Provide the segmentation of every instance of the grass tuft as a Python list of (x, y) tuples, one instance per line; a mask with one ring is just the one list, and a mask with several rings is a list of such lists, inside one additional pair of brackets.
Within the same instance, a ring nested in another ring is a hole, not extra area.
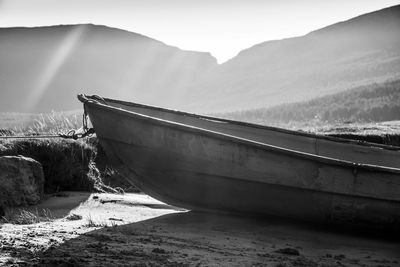
[[(42, 164), (45, 178), (44, 193), (51, 194), (63, 191), (91, 191), (96, 190), (100, 192), (123, 193), (122, 189), (117, 190), (112, 187), (129, 188), (131, 185), (124, 183), (124, 179), (112, 168), (103, 150), (101, 150), (96, 137), (91, 137), (78, 140), (56, 138), (42, 139), (0, 139), (0, 156), (15, 156), (20, 155), (32, 158), (36, 160)], [(71, 130), (80, 128), (82, 125), (82, 111), (74, 111), (72, 112), (54, 112), (47, 114), (30, 114), (8, 113), (0, 113), (0, 135), (20, 136), (54, 135), (60, 133), (66, 133)], [(108, 186), (102, 181), (107, 181)]]
[(44, 192), (49, 194), (61, 191), (92, 191), (94, 182), (88, 178), (89, 164), (96, 156), (96, 151), (97, 139), (93, 139), (77, 140), (79, 141), (61, 139), (57, 139), (13, 140), (9, 140), (2, 143), (0, 147), (0, 156), (7, 155), (12, 155), (14, 156), (21, 155), (35, 159), (42, 164), (45, 177)]
[(106, 222), (99, 223), (94, 220), (91, 216), (89, 213), (89, 216), (87, 218), (87, 223), (82, 226), (90, 228), (93, 227), (100, 227), (104, 228), (109, 226), (108, 225)]
[(19, 224), (33, 224), (41, 222), (46, 222), (51, 221), (55, 219), (52, 213), (49, 209), (43, 209), (39, 211), (38, 209), (33, 210), (23, 209), (11, 209), (5, 212), (7, 213), (1, 218), (0, 222), (4, 223)]
[(41, 114), (7, 113), (0, 113), (0, 135), (28, 135), (32, 136), (42, 134), (55, 134), (67, 132), (72, 129), (79, 129), (82, 125), (82, 117), (83, 111), (61, 112), (54, 112)]

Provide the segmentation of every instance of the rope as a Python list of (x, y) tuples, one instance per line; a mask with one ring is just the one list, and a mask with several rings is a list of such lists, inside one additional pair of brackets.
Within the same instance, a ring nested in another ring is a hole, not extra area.
[(60, 138), (60, 136), (58, 135), (37, 135), (33, 136), (0, 136), (0, 139), (31, 139), (48, 138)]
[(71, 130), (65, 134), (59, 133), (61, 134), (49, 135), (43, 135), (23, 136), (0, 136), (0, 139), (34, 139), (53, 138), (73, 139), (75, 140), (89, 136), (95, 133), (94, 129), (90, 127), (86, 132), (79, 134), (81, 133), (75, 133), (79, 131)]
[(89, 136), (90, 136), (95, 133), (95, 132), (93, 128), (88, 128), (87, 115), (86, 108), (84, 108), (84, 113), (82, 117), (82, 122), (83, 126), (80, 129), (76, 130), (71, 130), (66, 133), (52, 134), (54, 135), (46, 134), (42, 135), (24, 136), (0, 136), (0, 139), (34, 139), (51, 138), (55, 138), (72, 139), (76, 140), (82, 138)]
[(62, 138), (69, 139), (73, 139), (75, 140), (86, 137), (91, 135), (95, 132), (93, 128), (87, 128), (84, 133), (78, 133), (82, 128), (76, 131), (74, 130), (70, 130), (67, 134), (59, 134), (58, 136)]

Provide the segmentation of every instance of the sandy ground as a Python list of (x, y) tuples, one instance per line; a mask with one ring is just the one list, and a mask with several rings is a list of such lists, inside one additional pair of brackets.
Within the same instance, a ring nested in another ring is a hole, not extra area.
[[(7, 266), (282, 266), (400, 266), (400, 240), (367, 236), (329, 230), (319, 227), (274, 219), (247, 217), (235, 215), (198, 213), (180, 209), (167, 205), (142, 194), (130, 194), (120, 195), (67, 192), (65, 195), (48, 199), (34, 209), (50, 209), (55, 220), (28, 225), (0, 224), (0, 266)], [(82, 219), (74, 220), (65, 219), (73, 214), (80, 215)]]

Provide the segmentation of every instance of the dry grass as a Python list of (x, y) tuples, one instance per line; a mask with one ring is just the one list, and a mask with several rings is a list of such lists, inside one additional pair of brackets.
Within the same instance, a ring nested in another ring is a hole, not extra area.
[[(98, 145), (97, 139), (93, 137), (79, 140), (73, 140), (57, 138), (37, 139), (0, 139), (0, 156), (5, 155), (21, 155), (35, 159), (42, 164), (45, 176), (45, 193), (52, 193), (64, 190), (72, 190), (87, 191), (96, 190), (110, 192), (118, 192), (101, 181), (104, 176), (97, 168), (95, 161), (97, 155)], [(0, 113), (0, 126), (8, 125), (8, 128), (0, 130), (0, 135), (30, 136), (45, 135), (55, 135), (59, 133), (66, 133), (72, 130), (76, 130), (82, 126), (82, 111), (77, 111), (73, 112), (54, 112), (47, 114), (27, 114), (5, 113)]]
[(316, 133), (323, 134), (346, 134), (371, 135), (400, 135), (400, 121), (389, 121), (387, 122), (361, 123), (346, 123), (324, 124), (312, 125), (304, 126), (303, 130)]
[(5, 155), (21, 155), (35, 159), (42, 164), (45, 178), (45, 193), (49, 194), (60, 191), (68, 191), (72, 190), (85, 191), (89, 191), (93, 189), (94, 181), (88, 179), (89, 164), (96, 156), (96, 150), (97, 140), (93, 139), (77, 140), (79, 141), (59, 139), (38, 139), (36, 140), (22, 139), (3, 141), (0, 145), (0, 156)]
[(50, 210), (48, 209), (43, 209), (39, 211), (38, 209), (32, 210), (21, 208), (17, 209), (11, 209), (7, 210), (5, 216), (2, 217), (0, 221), (4, 223), (19, 224), (33, 224), (41, 222), (51, 221), (55, 219)]
[(0, 113), (0, 129), (7, 132), (13, 135), (27, 135), (32, 136), (42, 134), (54, 134), (63, 133), (67, 132), (72, 129), (79, 129), (82, 125), (82, 117), (83, 111), (73, 111), (69, 112), (55, 112), (43, 114), (34, 114), (12, 113)]
[(323, 125), (305, 128), (302, 129), (306, 131), (323, 135), (333, 136), (343, 138), (356, 140), (382, 144), (394, 146), (400, 146), (400, 121), (388, 121), (390, 122), (368, 123), (342, 123)]
[[(94, 163), (97, 153), (97, 139), (93, 137), (79, 140), (73, 140), (57, 138), (37, 139), (0, 139), (0, 156), (5, 155), (21, 155), (35, 159), (42, 164), (45, 177), (45, 193), (49, 194), (60, 191), (67, 190), (90, 191), (94, 189), (96, 184), (98, 188), (102, 187), (101, 175)], [(0, 135), (33, 136), (63, 133), (80, 128), (82, 125), (82, 111), (75, 112), (54, 112), (47, 114), (27, 114), (5, 113), (0, 113), (0, 125), (6, 125), (9, 127), (0, 131)]]
[[(106, 221), (98, 222), (93, 219), (90, 214), (89, 214), (87, 218), (87, 223), (82, 226), (90, 228), (93, 227), (98, 227), (105, 228), (109, 227), (109, 226)], [(115, 225), (115, 222), (112, 222), (113, 225)]]
[(88, 227), (100, 227), (103, 226), (99, 224), (94, 221), (90, 215), (90, 213), (88, 218), (87, 219), (87, 223), (83, 226)]
[[(45, 177), (44, 192), (50, 194), (61, 191), (92, 191), (116, 193), (124, 193), (123, 189), (114, 188), (104, 184), (104, 176), (115, 175), (115, 170), (110, 171), (110, 167), (102, 171), (99, 170), (95, 162), (97, 155), (99, 145), (96, 137), (91, 137), (78, 140), (62, 139), (18, 139), (0, 140), (0, 156), (7, 155), (21, 155), (32, 158), (41, 163)], [(102, 161), (108, 161), (103, 159)]]

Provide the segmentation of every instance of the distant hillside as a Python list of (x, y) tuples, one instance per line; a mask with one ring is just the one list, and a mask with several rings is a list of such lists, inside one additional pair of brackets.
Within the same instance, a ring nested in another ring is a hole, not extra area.
[(197, 111), (207, 110), (216, 112), (229, 111), (266, 107), (287, 103), (302, 101), (313, 98), (346, 90), (353, 87), (383, 82), (389, 79), (400, 78), (400, 5), (363, 15), (310, 33), (305, 36), (261, 43), (243, 51), (236, 57), (222, 65), (203, 80), (192, 87), (190, 91), (202, 92), (187, 104), (188, 108)]
[(88, 93), (165, 106), (174, 106), (186, 85), (196, 80), (206, 72), (217, 66), (216, 59), (208, 53), (185, 51), (166, 45), (159, 41), (134, 33), (102, 26), (90, 25), (68, 25), (60, 26), (29, 28), (0, 28), (0, 111), (35, 112), (47, 112), (51, 110), (69, 110), (82, 107), (76, 98), (76, 93)]
[(382, 83), (359, 87), (343, 92), (330, 95), (304, 102), (289, 104), (283, 104), (275, 107), (255, 109), (228, 113), (218, 114), (216, 115), (237, 120), (263, 124), (269, 124), (278, 125), (282, 124), (305, 123), (312, 124), (342, 122), (377, 122), (393, 120), (400, 120), (400, 80), (395, 80)]
[(233, 59), (221, 65), (208, 53), (184, 51), (138, 34), (103, 26), (89, 25), (57, 26), (33, 28), (0, 28), (0, 111), (30, 112), (48, 112), (53, 109), (57, 111), (78, 109), (81, 105), (74, 96), (80, 92), (200, 113), (223, 112), (270, 107), (286, 103), (293, 103), (344, 91), (350, 88), (384, 82), (390, 79), (400, 79), (400, 5), (367, 14), (314, 31), (304, 36), (261, 43), (243, 51)]

